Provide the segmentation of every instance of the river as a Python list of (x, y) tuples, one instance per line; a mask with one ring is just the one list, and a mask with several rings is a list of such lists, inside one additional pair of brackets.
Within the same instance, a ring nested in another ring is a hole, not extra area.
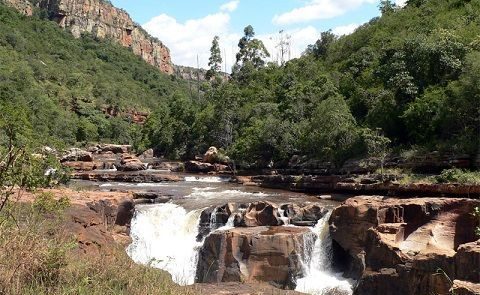
[[(185, 181), (168, 183), (121, 183), (115, 182), (101, 183), (81, 181), (76, 184), (96, 190), (111, 191), (152, 191), (172, 197), (171, 201), (165, 204), (145, 205), (138, 205), (131, 226), (131, 235), (133, 242), (127, 249), (127, 253), (135, 262), (162, 269), (169, 272), (176, 283), (183, 285), (189, 285), (195, 283), (196, 270), (199, 251), (202, 246), (204, 239), (198, 240), (200, 216), (203, 210), (212, 206), (219, 206), (229, 203), (243, 204), (258, 201), (270, 201), (277, 204), (294, 203), (298, 204), (315, 203), (331, 210), (340, 203), (328, 198), (278, 190), (244, 186), (229, 182), (230, 178), (192, 175), (184, 175)], [(328, 223), (329, 213), (310, 229), (313, 234), (309, 238), (305, 238), (304, 254), (301, 262), (304, 269), (304, 277), (297, 277), (296, 290), (309, 294), (319, 295), (352, 294), (351, 282), (332, 272), (331, 250), (331, 240), (329, 234)], [(211, 230), (227, 230), (233, 227), (233, 221), (229, 221), (225, 226)]]

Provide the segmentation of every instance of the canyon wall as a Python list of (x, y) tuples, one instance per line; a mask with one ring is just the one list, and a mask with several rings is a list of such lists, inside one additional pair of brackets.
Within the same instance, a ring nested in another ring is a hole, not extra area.
[[(48, 10), (50, 19), (57, 22), (62, 28), (67, 29), (78, 39), (82, 33), (91, 33), (95, 38), (109, 39), (131, 49), (133, 53), (139, 56), (148, 63), (165, 73), (170, 74), (174, 73), (169, 50), (162, 42), (151, 36), (130, 18), (127, 12), (121, 9), (116, 8), (108, 2), (103, 0), (39, 0), (38, 7)], [(25, 0), (3, 0), (9, 5), (15, 8), (25, 15), (32, 15), (32, 3)]]

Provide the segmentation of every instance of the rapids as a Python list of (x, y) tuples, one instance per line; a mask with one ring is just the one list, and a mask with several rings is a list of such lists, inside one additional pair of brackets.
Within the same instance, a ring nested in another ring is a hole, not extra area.
[[(229, 203), (247, 203), (261, 200), (274, 202), (278, 204), (289, 203), (318, 203), (327, 208), (333, 209), (338, 203), (333, 201), (303, 194), (253, 187), (247, 187), (235, 184), (229, 183), (227, 178), (207, 176), (203, 177), (186, 175), (184, 182), (155, 184), (147, 183), (132, 184), (124, 183), (114, 183), (102, 184), (83, 182), (84, 186), (93, 186), (100, 190), (112, 190), (153, 191), (172, 196), (172, 201), (166, 204), (146, 205), (138, 205), (131, 226), (131, 237), (133, 242), (127, 249), (127, 253), (135, 262), (162, 269), (169, 272), (175, 282), (181, 285), (189, 285), (195, 283), (196, 270), (199, 251), (203, 244), (205, 238), (198, 240), (201, 211), (211, 206), (219, 206)], [(321, 295), (352, 295), (352, 283), (331, 271), (331, 254), (332, 242), (329, 234), (328, 221), (330, 214), (326, 214), (311, 230), (311, 234), (307, 235), (304, 240), (304, 252), (301, 259), (304, 276), (297, 278), (297, 290), (308, 294)], [(213, 212), (211, 216), (210, 225), (210, 231), (227, 230), (233, 228), (233, 213), (224, 226), (218, 226)], [(288, 218), (282, 217), (288, 227)]]

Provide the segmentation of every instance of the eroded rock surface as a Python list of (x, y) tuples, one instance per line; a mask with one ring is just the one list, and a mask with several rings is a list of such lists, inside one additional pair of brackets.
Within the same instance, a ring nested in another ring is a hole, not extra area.
[(213, 232), (207, 237), (200, 251), (197, 269), (197, 281), (205, 283), (236, 282), (267, 282), (281, 288), (293, 288), (294, 280), (302, 271), (301, 260), (304, 244), (304, 235), (312, 234), (309, 229), (293, 227), (261, 227), (235, 228), (230, 230)]
[(475, 258), (478, 253), (478, 247), (474, 233), (476, 222), (472, 215), (473, 208), (480, 204), (478, 200), (433, 198), (427, 199), (408, 199), (404, 200), (380, 197), (356, 197), (346, 201), (343, 205), (335, 209), (330, 219), (331, 233), (335, 246), (335, 257), (338, 265), (343, 263), (349, 276), (359, 280), (355, 294), (400, 294), (404, 295), (415, 294), (448, 294), (451, 287), (450, 279), (460, 278), (473, 281), (478, 280), (475, 269), (476, 265)]

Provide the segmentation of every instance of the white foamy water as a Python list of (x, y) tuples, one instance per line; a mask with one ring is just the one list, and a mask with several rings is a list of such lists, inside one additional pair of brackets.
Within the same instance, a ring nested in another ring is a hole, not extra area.
[(196, 237), (198, 233), (199, 218), (202, 210), (197, 210), (188, 212), (183, 208), (174, 204), (160, 204), (162, 205), (140, 206), (138, 207), (131, 225), (131, 235), (133, 242), (127, 249), (127, 253), (135, 262), (162, 269), (169, 272), (175, 282), (181, 285), (189, 285), (194, 283), (198, 256), (198, 251), (203, 242), (197, 242)]
[(305, 277), (297, 279), (297, 286), (295, 290), (301, 292), (314, 295), (349, 295), (353, 294), (352, 285), (349, 280), (342, 278), (340, 274), (334, 274), (331, 270), (332, 260), (332, 243), (329, 232), (328, 223), (330, 214), (328, 214), (318, 221), (317, 225), (312, 229), (313, 235), (305, 238), (305, 249), (303, 265), (305, 270)]
[(230, 178), (214, 177), (215, 176), (207, 177), (200, 177), (192, 176), (188, 176), (184, 178), (186, 182), (196, 182), (213, 183), (217, 183), (226, 182), (230, 181)]
[(248, 192), (237, 190), (229, 190), (215, 191), (211, 191), (195, 190), (194, 192), (189, 195), (188, 195), (184, 198), (195, 198), (209, 199), (225, 198), (223, 199), (227, 200), (230, 198), (253, 197), (259, 197), (259, 198), (268, 196), (267, 194), (259, 192)]
[(106, 183), (104, 184), (99, 185), (99, 187), (115, 187), (113, 186), (120, 187), (163, 187), (168, 185), (164, 183)]

